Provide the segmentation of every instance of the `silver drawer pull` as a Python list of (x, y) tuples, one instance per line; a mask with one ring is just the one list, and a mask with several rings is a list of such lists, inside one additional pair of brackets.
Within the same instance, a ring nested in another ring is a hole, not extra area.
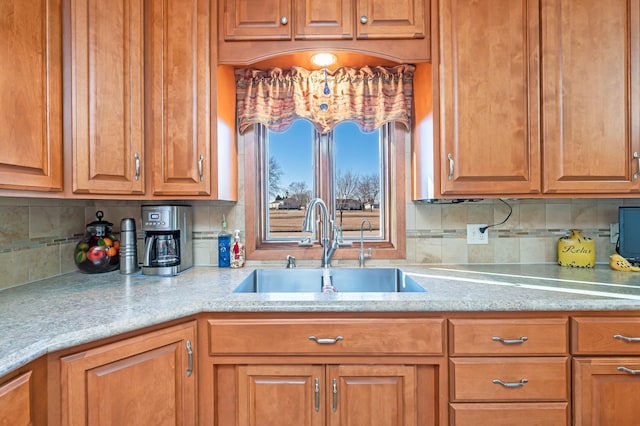
[(524, 378), (517, 382), (502, 382), (504, 381), (498, 379), (494, 379), (492, 382), (495, 384), (497, 384), (501, 385), (506, 388), (514, 388), (521, 387), (528, 383), (528, 379)]
[(449, 161), (449, 170), (448, 179), (450, 182), (453, 178), (454, 172), (454, 161), (453, 157), (451, 153), (449, 153), (447, 157)]
[(492, 341), (500, 342), (504, 344), (510, 345), (515, 344), (521, 344), (527, 341), (528, 337), (524, 336), (519, 338), (520, 339), (502, 339), (504, 338), (494, 336), (493, 338), (492, 336)]
[(613, 338), (618, 340), (622, 340), (626, 342), (640, 342), (640, 338), (638, 337), (627, 337), (622, 335), (616, 334), (618, 335), (614, 335)]
[(616, 370), (621, 371), (633, 375), (640, 374), (640, 370), (636, 370), (628, 368), (623, 366), (620, 366), (616, 368), (618, 369)]
[(314, 341), (319, 344), (334, 344), (344, 339), (343, 336), (338, 336), (334, 338), (318, 338), (315, 336), (309, 336), (308, 339)]
[(337, 380), (334, 378), (332, 381), (332, 396), (333, 394), (332, 403), (332, 411), (335, 412), (337, 411), (338, 399), (338, 395)]
[(192, 375), (193, 369), (193, 353), (192, 346), (190, 340), (187, 340), (186, 344), (186, 348), (188, 356), (188, 366), (186, 372), (186, 376), (189, 377)]

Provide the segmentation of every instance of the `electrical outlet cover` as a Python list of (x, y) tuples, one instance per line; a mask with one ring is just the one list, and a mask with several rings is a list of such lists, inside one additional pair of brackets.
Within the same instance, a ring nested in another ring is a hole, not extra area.
[(619, 234), (619, 224), (617, 223), (613, 223), (611, 224), (610, 225), (610, 243), (612, 244), (616, 244), (618, 240)]
[(485, 224), (467, 224), (467, 244), (488, 244), (488, 229), (486, 229), (484, 233), (480, 232), (480, 228), (488, 225)]

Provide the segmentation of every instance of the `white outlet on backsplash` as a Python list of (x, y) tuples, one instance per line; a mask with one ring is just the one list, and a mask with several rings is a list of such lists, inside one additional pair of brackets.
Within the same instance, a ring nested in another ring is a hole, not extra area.
[(619, 224), (617, 223), (613, 223), (609, 225), (610, 229), (610, 243), (615, 244), (617, 243), (619, 235)]

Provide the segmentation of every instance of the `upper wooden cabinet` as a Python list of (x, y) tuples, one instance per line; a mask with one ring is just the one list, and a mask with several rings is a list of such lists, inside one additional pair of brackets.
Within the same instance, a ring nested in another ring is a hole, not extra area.
[(150, 166), (152, 195), (211, 195), (211, 155), (212, 135), (215, 136), (216, 122), (212, 113), (212, 86), (215, 82), (215, 66), (211, 65), (212, 51), (210, 47), (211, 15), (210, 2), (206, 0), (172, 0), (161, 2), (149, 2), (147, 64), (149, 68), (147, 84), (148, 116), (147, 140), (152, 151)]
[(603, 2), (596, 0), (571, 1), (543, 0), (542, 23), (544, 126), (543, 130), (545, 175), (543, 188), (548, 193), (640, 193), (639, 167), (640, 141), (640, 0), (610, 0), (603, 8)]
[(426, 29), (424, 0), (404, 0), (391, 2), (384, 0), (337, 0), (324, 1), (320, 0), (294, 1), (290, 0), (225, 0), (224, 23), (224, 39), (228, 41), (233, 40), (288, 40), (292, 38), (299, 39), (349, 39), (353, 37), (355, 27), (357, 38), (424, 38)]
[(225, 40), (289, 40), (292, 35), (291, 24), (293, 7), (291, 0), (225, 0), (224, 35)]
[[(236, 152), (226, 132), (224, 140), (217, 140), (217, 123), (221, 118), (216, 116), (217, 74), (215, 47), (211, 46), (211, 33), (215, 34), (216, 22), (208, 0), (169, 0), (164, 2), (135, 0), (113, 4), (96, 0), (70, 0), (69, 29), (69, 130), (68, 143), (73, 147), (69, 166), (74, 194), (89, 195), (129, 195), (147, 198), (180, 197), (210, 197), (228, 200), (237, 200)], [(223, 122), (228, 123), (229, 118), (222, 117)]]
[(535, 0), (505, 2), (494, 0), (444, 0), (439, 3), (438, 59), (440, 72), (436, 80), (439, 93), (439, 170), (440, 187), (442, 195), (468, 195), (472, 196), (558, 194), (575, 195), (640, 193), (638, 176), (640, 144), (640, 0), (614, 0), (603, 9), (601, 1)]
[(97, 0), (72, 0), (70, 4), (71, 72), (71, 138), (73, 149), (73, 193), (125, 194), (143, 194), (145, 189), (143, 161), (145, 156), (144, 137), (144, 0), (136, 0), (125, 2), (105, 2)]
[(62, 191), (63, 180), (62, 161), (63, 157), (62, 144), (62, 11), (60, 0), (4, 0), (0, 4), (0, 189), (21, 189), (43, 191)]
[(539, 1), (461, 0), (439, 1), (439, 71), (440, 149), (442, 194), (483, 194), (538, 193), (540, 189), (540, 148), (539, 122), (540, 116), (539, 73)]
[(375, 38), (380, 39), (424, 38), (428, 27), (425, 18), (429, 14), (425, 14), (425, 2), (421, 0), (356, 0), (356, 7), (357, 22), (356, 27), (357, 39)]
[(430, 0), (303, 0), (225, 0), (219, 2), (219, 63), (234, 64), (247, 64), (288, 53), (313, 50), (353, 51), (393, 60), (397, 62), (422, 62), (430, 60)]

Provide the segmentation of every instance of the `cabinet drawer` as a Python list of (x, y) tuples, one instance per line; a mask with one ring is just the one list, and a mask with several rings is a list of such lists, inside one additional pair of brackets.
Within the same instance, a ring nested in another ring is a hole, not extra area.
[(501, 319), (453, 319), (449, 320), (450, 354), (454, 356), (461, 355), (548, 355), (555, 354), (562, 355), (568, 353), (568, 320), (561, 318), (555, 319), (519, 319), (515, 320)]
[[(568, 357), (539, 357), (497, 358), (455, 358), (450, 360), (450, 366), (452, 378), (451, 399), (455, 401), (481, 401), (544, 400), (548, 401), (557, 400), (568, 401), (568, 364)], [(496, 381), (502, 381), (505, 385)]]
[(450, 423), (457, 426), (537, 426), (541, 425), (550, 426), (564, 426), (569, 425), (569, 405), (566, 401), (556, 403), (456, 403), (450, 404)]
[(209, 320), (209, 337), (210, 353), (219, 355), (242, 354), (285, 354), (289, 355), (320, 354), (372, 354), (440, 355), (444, 353), (444, 319), (291, 319), (279, 320), (269, 319)]
[(634, 318), (630, 317), (616, 318), (574, 317), (571, 321), (572, 343), (572, 353), (581, 355), (588, 354), (636, 354), (640, 353), (640, 318)]

